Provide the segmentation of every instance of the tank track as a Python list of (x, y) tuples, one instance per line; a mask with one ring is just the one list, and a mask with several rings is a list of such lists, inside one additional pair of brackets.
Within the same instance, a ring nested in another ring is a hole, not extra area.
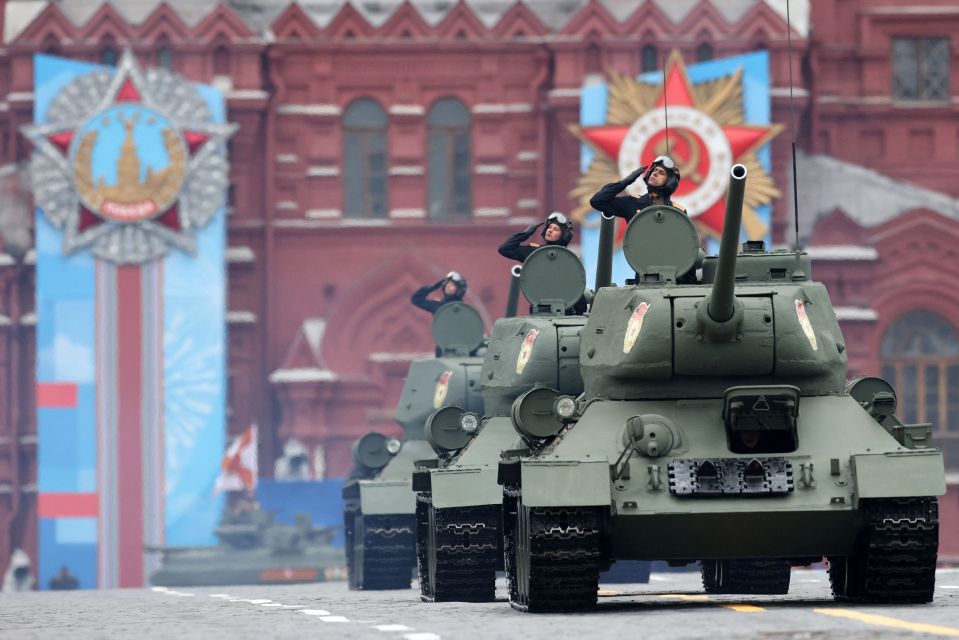
[(425, 601), (441, 602), (448, 601), (475, 602), (487, 602), (495, 600), (495, 573), (500, 555), (500, 505), (488, 506), (436, 509), (431, 503), (427, 505), (427, 525), (425, 551), (421, 553), (424, 570), (420, 574), (421, 598)]
[[(415, 553), (414, 516), (405, 514), (363, 515), (357, 505), (350, 505), (345, 510), (345, 538), (349, 587), (354, 590), (374, 590), (405, 589), (410, 587), (412, 569), (416, 562)], [(362, 566), (358, 566), (358, 530), (362, 525)]]
[(785, 560), (733, 559), (735, 560), (702, 560), (700, 564), (703, 585), (707, 594), (755, 594), (778, 595), (787, 594), (789, 590), (791, 569), (789, 562)]
[(506, 566), (511, 606), (515, 609), (528, 612), (561, 612), (590, 610), (596, 607), (599, 573), (605, 566), (603, 550), (604, 528), (604, 510), (596, 507), (529, 507), (523, 506), (521, 493), (514, 487), (506, 487), (505, 494), (504, 528), (506, 553)]
[(852, 554), (844, 557), (828, 556), (829, 576), (834, 598), (841, 600), (882, 603), (927, 603), (932, 601), (935, 584), (935, 572), (938, 550), (938, 503), (934, 497), (882, 499), (860, 500), (860, 508), (863, 518), (863, 527)]

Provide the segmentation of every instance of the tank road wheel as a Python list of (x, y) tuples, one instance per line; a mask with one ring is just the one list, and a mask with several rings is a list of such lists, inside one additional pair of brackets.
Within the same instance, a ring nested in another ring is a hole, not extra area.
[(352, 551), (347, 547), (348, 569), (351, 589), (373, 590), (406, 589), (410, 587), (412, 570), (416, 563), (415, 552), (415, 516), (403, 514), (365, 515), (357, 508), (353, 520)]
[(429, 564), (428, 558), (431, 552), (430, 542), (429, 538), (431, 529), (430, 525), (431, 493), (416, 493), (416, 552), (418, 580), (421, 592), (421, 599), (426, 602), (434, 600), (428, 576)]
[(511, 533), (514, 539), (515, 598), (511, 596), (511, 605), (518, 610), (530, 612), (559, 612), (589, 610), (596, 606), (599, 575), (602, 565), (603, 509), (595, 507), (526, 507), (519, 496), (516, 503), (514, 528)]
[(712, 594), (758, 594), (777, 595), (788, 594), (791, 569), (788, 560), (737, 560), (704, 560), (700, 562), (703, 585), (706, 592)]
[(489, 602), (495, 600), (495, 574), (500, 548), (500, 511), (499, 506), (485, 506), (438, 509), (430, 505), (426, 580), (428, 584), (422, 591), (426, 600), (429, 595), (433, 601)]
[(933, 598), (938, 547), (938, 503), (934, 497), (860, 500), (860, 506), (863, 517), (863, 528), (851, 555), (844, 557), (828, 557), (830, 581), (835, 599), (869, 602), (929, 603)]

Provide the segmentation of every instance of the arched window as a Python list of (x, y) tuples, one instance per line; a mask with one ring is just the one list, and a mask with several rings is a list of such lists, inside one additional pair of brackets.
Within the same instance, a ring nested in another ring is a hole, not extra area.
[(213, 74), (216, 76), (226, 76), (230, 75), (230, 55), (229, 50), (226, 46), (222, 45), (215, 48), (213, 54)]
[(643, 72), (656, 71), (659, 67), (659, 59), (658, 52), (655, 46), (651, 44), (646, 44), (641, 51), (641, 69)]
[(118, 59), (118, 54), (116, 49), (113, 45), (107, 44), (99, 51), (99, 62), (104, 65), (111, 66), (116, 66)]
[(158, 49), (156, 54), (157, 66), (169, 70), (173, 70), (173, 55), (172, 50), (168, 45), (163, 45)]
[(906, 423), (931, 422), (935, 431), (959, 433), (959, 373), (959, 332), (946, 318), (930, 311), (914, 311), (901, 316), (888, 329), (881, 340), (881, 376), (893, 385), (899, 398), (898, 416)]
[(714, 55), (714, 51), (712, 45), (708, 43), (702, 43), (697, 47), (696, 54), (696, 58), (697, 62), (703, 62), (708, 61), (713, 59)]
[(470, 215), (472, 207), (471, 188), (471, 146), (470, 113), (461, 101), (453, 98), (445, 98), (436, 102), (431, 108), (427, 116), (428, 136), (428, 165), (429, 218), (438, 219)]
[(387, 165), (387, 113), (374, 99), (358, 99), (350, 105), (344, 116), (343, 160), (344, 164), (344, 212), (347, 217), (384, 218), (388, 216)]

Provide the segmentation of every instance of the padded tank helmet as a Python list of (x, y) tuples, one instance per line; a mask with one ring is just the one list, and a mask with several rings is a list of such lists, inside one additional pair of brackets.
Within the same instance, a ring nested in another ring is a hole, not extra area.
[(467, 283), (464, 277), (456, 271), (450, 271), (445, 278), (446, 282), (452, 282), (457, 285), (457, 290), (453, 295), (445, 296), (446, 300), (461, 300), (464, 298), (467, 288)]
[(571, 242), (573, 235), (573, 223), (562, 212), (552, 212), (546, 219), (541, 234), (542, 238), (546, 241), (546, 232), (550, 224), (555, 224), (560, 227), (562, 234), (560, 240), (553, 243), (565, 247)]
[[(661, 194), (668, 198), (676, 191), (681, 177), (680, 172), (671, 158), (665, 155), (656, 157), (649, 165), (646, 171), (643, 175), (643, 181), (646, 183), (648, 192)], [(661, 187), (649, 187), (649, 179), (653, 170), (657, 166), (663, 168), (667, 175), (667, 182)]]

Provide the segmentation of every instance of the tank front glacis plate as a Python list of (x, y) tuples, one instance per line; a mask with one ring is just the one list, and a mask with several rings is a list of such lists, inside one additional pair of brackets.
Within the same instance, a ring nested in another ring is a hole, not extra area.
[[(611, 505), (613, 516), (611, 528), (616, 558), (670, 558), (737, 557), (737, 553), (790, 557), (847, 552), (860, 527), (856, 510), (861, 494), (872, 497), (941, 495), (944, 489), (942, 455), (937, 449), (904, 449), (849, 396), (801, 397), (798, 424), (798, 448), (795, 452), (736, 454), (729, 450), (720, 399), (656, 401), (595, 401), (588, 406), (579, 422), (537, 458), (523, 460), (523, 499), (536, 494), (538, 506), (565, 506), (561, 491), (549, 492), (550, 487), (573, 485), (592, 488), (594, 503)], [(682, 497), (670, 492), (668, 467), (674, 459), (750, 458), (784, 458), (792, 464), (794, 491), (782, 496)], [(654, 458), (634, 453), (629, 462), (628, 476), (607, 484), (608, 490), (594, 485), (592, 474), (579, 480), (576, 464), (603, 462), (607, 469), (621, 456), (626, 420), (635, 415), (659, 415), (672, 423), (676, 443), (666, 455)], [(535, 491), (527, 486), (527, 468), (538, 470)], [(861, 460), (871, 467), (868, 473), (856, 472)], [(882, 468), (891, 475), (880, 482)]]
[(360, 505), (363, 515), (402, 514), (411, 514), (415, 512), (415, 495), (411, 490), (411, 477), (404, 480), (391, 481), (377, 480), (370, 481), (364, 480), (360, 482)]
[(495, 467), (484, 466), (475, 468), (460, 467), (433, 471), (431, 475), (432, 503), (435, 508), (466, 507), (489, 505), (496, 505), (502, 503), (502, 489), (497, 483), (497, 471)]

